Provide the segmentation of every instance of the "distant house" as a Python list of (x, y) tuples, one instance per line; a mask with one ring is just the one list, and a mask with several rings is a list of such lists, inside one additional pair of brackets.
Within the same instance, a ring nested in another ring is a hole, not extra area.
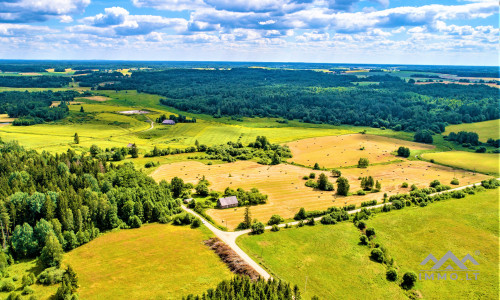
[(176, 124), (175, 121), (171, 120), (165, 120), (161, 123), (164, 125), (174, 125)]
[(238, 205), (238, 201), (236, 196), (231, 196), (227, 197), (218, 199), (217, 204), (218, 207), (221, 208), (226, 208), (237, 207)]
[(186, 198), (188, 199), (184, 199), (183, 202), (186, 204), (188, 204), (195, 199), (191, 198)]
[(126, 146), (129, 148), (132, 148), (134, 145), (134, 143), (130, 143)]

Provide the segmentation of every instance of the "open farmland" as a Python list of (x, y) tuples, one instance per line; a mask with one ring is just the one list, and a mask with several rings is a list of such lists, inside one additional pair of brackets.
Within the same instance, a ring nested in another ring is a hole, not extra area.
[[(431, 252), (438, 258), (450, 250), (461, 259), (469, 252), (479, 263), (480, 276), (477, 281), (457, 281), (451, 280), (417, 281), (415, 289), (421, 293), (424, 299), (456, 299), (465, 297), (471, 299), (498, 299), (498, 190), (490, 190), (461, 199), (452, 199), (432, 204), (425, 208), (411, 207), (388, 213), (382, 213), (367, 221), (368, 226), (375, 228), (377, 235), (376, 241), (388, 249), (399, 269), (400, 278), (407, 270), (416, 272), (422, 267), (418, 264)], [(237, 241), (241, 248), (271, 272), (280, 278), (303, 287), (307, 276), (307, 290), (304, 296), (321, 295), (328, 299), (408, 299), (397, 285), (385, 279), (385, 267), (369, 259), (370, 249), (358, 244), (360, 234), (350, 221), (333, 225), (322, 225), (282, 230), (276, 233), (268, 232), (262, 235), (243, 235)]]
[(214, 252), (201, 242), (211, 237), (210, 232), (204, 227), (195, 230), (188, 227), (178, 227), (170, 225), (153, 224), (137, 229), (120, 231), (108, 233), (87, 244), (76, 249), (65, 255), (63, 263), (72, 265), (79, 277), (79, 294), (82, 299), (178, 299), (190, 293), (200, 293), (215, 286), (221, 280), (228, 279), (232, 276), (229, 270)]
[[(226, 187), (250, 189), (255, 187), (270, 197), (267, 204), (251, 207), (252, 217), (266, 222), (274, 214), (278, 214), (285, 218), (292, 218), (302, 206), (307, 210), (316, 210), (325, 209), (332, 206), (343, 206), (347, 204), (359, 204), (364, 201), (375, 199), (382, 199), (385, 192), (389, 195), (410, 191), (408, 188), (401, 188), (401, 184), (405, 181), (420, 187), (427, 187), (432, 180), (437, 179), (444, 184), (449, 184), (454, 177), (458, 178), (462, 185), (480, 181), (489, 176), (458, 170), (421, 161), (407, 161), (397, 164), (371, 166), (366, 169), (351, 168), (342, 170), (342, 175), (348, 178), (351, 186), (351, 191), (355, 192), (360, 189), (359, 177), (371, 175), (382, 184), (381, 192), (364, 196), (355, 195), (344, 197), (338, 196), (333, 192), (326, 192), (313, 189), (305, 186), (302, 177), (311, 173), (310, 169), (292, 165), (283, 164), (272, 166), (263, 165), (250, 161), (239, 161), (234, 163), (214, 165), (207, 165), (194, 161), (175, 163), (161, 166), (150, 175), (157, 181), (164, 179), (169, 180), (176, 176), (195, 184), (204, 174), (208, 181), (212, 183), (211, 190), (223, 191)], [(207, 211), (217, 222), (233, 229), (242, 221), (244, 208), (240, 208), (222, 210), (216, 209)], [(335, 181), (334, 177), (330, 177), (330, 181)], [(319, 175), (320, 171), (314, 171)]]
[(378, 163), (391, 161), (397, 159), (392, 153), (401, 146), (408, 147), (412, 150), (430, 150), (435, 146), (389, 138), (381, 136), (362, 134), (348, 134), (350, 135), (330, 136), (320, 137), (295, 141), (288, 144), (293, 154), (293, 158), (290, 161), (303, 165), (312, 167), (315, 163), (319, 163), (320, 166), (329, 168), (336, 167), (343, 167), (357, 165), (359, 158), (364, 157), (369, 159), (370, 163)]
[(450, 132), (458, 132), (462, 131), (473, 132), (478, 133), (480, 142), (486, 142), (489, 138), (496, 139), (500, 139), (500, 120), (492, 120), (488, 121), (473, 123), (466, 123), (455, 125), (446, 126), (446, 130), (443, 134), (448, 136)]
[(500, 154), (490, 153), (478, 153), (459, 151), (448, 151), (450, 152), (431, 153), (423, 154), (422, 157), (429, 160), (432, 159), (437, 163), (475, 171), (480, 172), (496, 175), (500, 173)]

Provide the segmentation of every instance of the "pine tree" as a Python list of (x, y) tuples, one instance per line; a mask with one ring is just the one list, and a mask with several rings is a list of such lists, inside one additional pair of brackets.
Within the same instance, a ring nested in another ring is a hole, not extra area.
[(82, 113), (84, 113), (85, 112), (83, 106), (81, 106), (80, 111)]
[(75, 144), (79, 144), (80, 142), (80, 140), (77, 132), (76, 134), (75, 132), (74, 137), (74, 142)]

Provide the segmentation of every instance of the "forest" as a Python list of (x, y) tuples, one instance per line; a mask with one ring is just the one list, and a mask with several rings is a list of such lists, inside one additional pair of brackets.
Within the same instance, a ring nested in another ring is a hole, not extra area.
[[(30, 125), (53, 121), (61, 119), (68, 115), (68, 108), (65, 102), (73, 100), (79, 93), (74, 91), (52, 92), (53, 91), (35, 92), (24, 92), (11, 91), (0, 93), (0, 114), (9, 114), (9, 117), (20, 119), (13, 121), (13, 125)], [(62, 103), (57, 107), (50, 107), (53, 101), (59, 101)]]
[(3, 247), (10, 245), (11, 253), (16, 259), (39, 256), (44, 246), (48, 235), (53, 234), (62, 248), (70, 250), (93, 239), (101, 232), (116, 228), (140, 227), (142, 223), (153, 222), (165, 223), (171, 221), (171, 216), (180, 212), (180, 202), (172, 197), (172, 186), (164, 181), (158, 184), (152, 179), (129, 164), (117, 166), (90, 156), (78, 155), (69, 149), (66, 153), (53, 155), (46, 152), (41, 153), (31, 150), (26, 150), (14, 142), (0, 144), (0, 216)]
[[(98, 89), (133, 90), (161, 95), (165, 97), (160, 103), (188, 112), (209, 114), (215, 117), (229, 116), (262, 117), (274, 117), (311, 123), (321, 123), (337, 125), (344, 124), (409, 131), (428, 129), (435, 133), (442, 133), (446, 124), (456, 124), (498, 119), (500, 113), (497, 103), (498, 89), (483, 85), (434, 84), (424, 85), (416, 85), (390, 75), (376, 75), (365, 77), (359, 77), (352, 75), (339, 75), (303, 70), (276, 70), (236, 68), (229, 70), (180, 70), (176, 69), (158, 72), (134, 72), (131, 77), (93, 74), (79, 78), (84, 86), (91, 85)], [(362, 82), (378, 82), (378, 85), (361, 85)], [(102, 81), (107, 83), (96, 85), (100, 75)]]
[(27, 88), (59, 88), (67, 86), (73, 80), (69, 77), (57, 76), (0, 76), (0, 86), (4, 87)]

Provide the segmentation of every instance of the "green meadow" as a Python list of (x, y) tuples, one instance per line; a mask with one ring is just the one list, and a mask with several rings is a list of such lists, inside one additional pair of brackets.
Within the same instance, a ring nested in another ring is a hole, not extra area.
[(500, 120), (496, 119), (498, 120), (493, 120), (481, 122), (473, 123), (466, 123), (455, 125), (446, 126), (446, 130), (443, 134), (447, 135), (451, 132), (461, 132), (459, 131), (476, 132), (479, 136), (479, 140), (482, 142), (486, 142), (490, 138), (495, 139), (500, 139)]
[[(498, 190), (489, 190), (467, 198), (442, 201), (425, 207), (410, 207), (403, 210), (379, 214), (367, 221), (368, 227), (374, 227), (376, 231), (376, 241), (386, 247), (395, 261), (400, 278), (407, 271), (419, 272), (419, 263), (431, 252), (438, 258), (448, 251), (455, 253), (460, 259), (469, 252), (479, 263), (480, 276), (477, 281), (418, 281), (415, 288), (426, 299), (498, 299), (498, 247), (499, 243), (498, 214)], [(287, 280), (305, 290), (307, 281), (306, 297), (320, 295), (327, 299), (403, 299), (407, 298), (403, 290), (396, 283), (385, 280), (386, 267), (369, 259), (370, 251), (368, 247), (359, 245), (360, 231), (350, 222), (333, 225), (317, 225), (313, 227), (306, 226), (301, 228), (283, 229), (278, 232), (267, 232), (261, 235), (242, 235), (237, 241), (241, 248), (278, 278)]]
[(500, 154), (494, 153), (479, 153), (460, 151), (447, 151), (449, 152), (427, 153), (421, 156), (427, 160), (434, 160), (434, 162), (445, 165), (478, 172), (496, 175), (500, 174)]

